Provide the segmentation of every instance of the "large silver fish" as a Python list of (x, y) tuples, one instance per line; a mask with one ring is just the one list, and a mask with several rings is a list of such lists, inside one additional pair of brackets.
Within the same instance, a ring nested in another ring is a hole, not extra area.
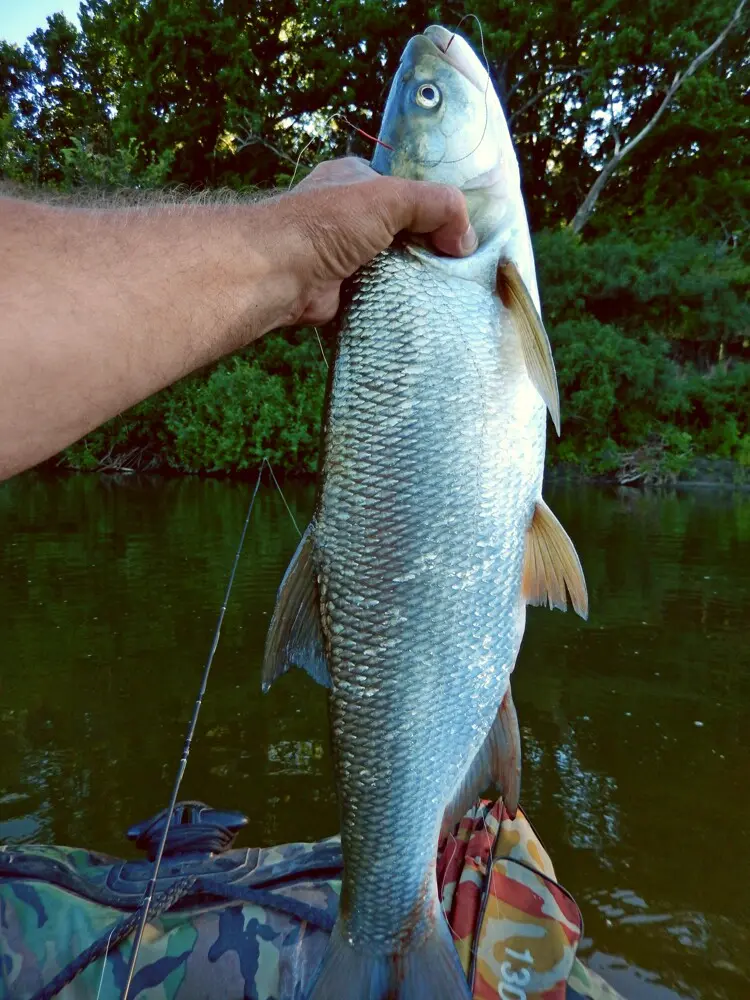
[(573, 545), (541, 497), (547, 407), (558, 425), (558, 396), (550, 348), (541, 322), (533, 259), (516, 158), (500, 104), (482, 64), (465, 39), (435, 25), (409, 42), (389, 95), (380, 136), (394, 151), (379, 147), (372, 164), (380, 173), (453, 183), (464, 191), (481, 246), (469, 259), (442, 258), (423, 246), (405, 243), (390, 248), (357, 274), (345, 296), (327, 404), (319, 496), (314, 516), (282, 583), (266, 646), (264, 688), (294, 663), (330, 687), (330, 718), (346, 869), (339, 915), (310, 999), (453, 1000), (470, 995), (438, 898), (434, 863), (441, 822), (459, 815), (476, 795), (495, 783), (513, 812), (519, 795), (520, 748), (509, 683), (522, 636), (527, 602), (565, 608), (568, 592), (577, 611), (586, 614), (586, 590)]

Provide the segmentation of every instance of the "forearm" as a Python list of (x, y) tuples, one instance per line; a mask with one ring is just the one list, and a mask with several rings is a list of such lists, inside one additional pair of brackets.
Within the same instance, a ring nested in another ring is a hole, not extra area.
[(219, 206), (180, 205), (109, 211), (57, 208), (0, 198), (0, 479), (45, 459), (106, 420), (182, 376), (239, 347), (277, 325), (294, 319), (299, 291), (287, 260), (295, 247), (282, 245), (271, 204)]
[(473, 252), (477, 242), (461, 191), (442, 185), (379, 176), (364, 161), (350, 158), (321, 164), (291, 193), (255, 204), (199, 205), (188, 203), (106, 211), (51, 207), (0, 197), (0, 480), (44, 460), (109, 418), (170, 383), (282, 324), (327, 322), (337, 313), (341, 283), (385, 248), (401, 230), (428, 234), (439, 251), (458, 256)]

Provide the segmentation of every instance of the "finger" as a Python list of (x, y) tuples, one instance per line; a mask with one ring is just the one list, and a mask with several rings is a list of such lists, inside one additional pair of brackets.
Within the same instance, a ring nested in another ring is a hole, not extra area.
[(395, 213), (393, 219), (398, 231), (405, 229), (418, 233), (430, 233), (433, 244), (442, 252), (459, 257), (468, 255), (476, 249), (478, 241), (470, 221), (465, 199), (459, 189), (447, 185), (383, 178), (386, 185), (390, 179), (395, 187), (393, 191)]

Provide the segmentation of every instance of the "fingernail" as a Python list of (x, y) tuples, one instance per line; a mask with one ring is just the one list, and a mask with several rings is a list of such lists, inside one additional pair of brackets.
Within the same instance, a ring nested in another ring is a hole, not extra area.
[(478, 237), (471, 223), (463, 235), (460, 242), (460, 246), (462, 253), (469, 255), (478, 247)]

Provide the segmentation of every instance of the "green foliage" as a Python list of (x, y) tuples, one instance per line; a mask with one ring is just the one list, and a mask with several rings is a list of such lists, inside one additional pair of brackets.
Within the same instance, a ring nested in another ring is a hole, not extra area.
[(168, 399), (164, 408), (165, 428), (172, 440), (171, 462), (179, 468), (191, 470), (244, 470), (257, 468), (265, 456), (274, 466), (309, 473), (316, 469), (323, 390), (323, 380), (319, 366), (305, 376), (296, 371), (286, 379), (282, 375), (269, 373), (255, 359), (235, 358), (219, 364), (206, 380), (192, 379), (182, 384)]
[(746, 349), (747, 332), (750, 327), (750, 305), (746, 292), (750, 275), (750, 265), (743, 255), (717, 242), (710, 242), (693, 234), (659, 228), (657, 219), (650, 219), (651, 224), (626, 232), (617, 229), (594, 240), (580, 240), (567, 228), (539, 234), (536, 241), (545, 312), (551, 326), (584, 313), (603, 322), (613, 323), (635, 334), (649, 328), (663, 338), (676, 361), (710, 364), (731, 355), (740, 356)]
[(165, 464), (180, 471), (237, 472), (257, 468), (264, 456), (276, 467), (303, 474), (313, 473), (317, 466), (320, 424), (326, 373), (312, 330), (270, 335), (242, 355), (219, 363), (208, 372), (194, 375), (109, 422), (64, 452), (65, 465), (81, 469), (156, 468)]
[(58, 461), (64, 466), (85, 471), (92, 471), (102, 468), (115, 470), (135, 468), (143, 470), (162, 466), (162, 452), (168, 445), (163, 428), (163, 393), (148, 399), (106, 423), (67, 449)]
[(132, 138), (125, 147), (117, 148), (112, 155), (91, 150), (82, 139), (74, 137), (70, 145), (61, 151), (61, 183), (64, 188), (84, 186), (102, 190), (127, 188), (137, 186), (143, 188), (158, 188), (165, 184), (170, 173), (174, 157), (174, 150), (166, 149), (158, 157), (144, 155), (141, 147)]
[(750, 308), (746, 295), (747, 267), (738, 254), (702, 242), (693, 236), (672, 237), (660, 232), (642, 233), (638, 240), (617, 232), (586, 242), (567, 229), (539, 234), (536, 243), (543, 303), (552, 337), (563, 404), (564, 423), (562, 440), (549, 442), (552, 460), (582, 462), (591, 473), (616, 473), (624, 457), (644, 448), (671, 474), (683, 472), (693, 454), (709, 454), (745, 463), (750, 422), (750, 364), (746, 361)]
[(705, 375), (692, 370), (678, 381), (682, 395), (684, 415), (680, 424), (687, 429), (701, 452), (735, 460), (747, 466), (750, 447), (750, 364), (745, 363), (728, 367), (721, 365)]
[(0, 117), (0, 175), (12, 181), (23, 181), (23, 169), (21, 165), (23, 158), (23, 140), (14, 120), (13, 114), (9, 112)]
[[(614, 475), (650, 464), (657, 478), (675, 476), (703, 454), (750, 465), (750, 359), (749, 150), (746, 127), (750, 65), (744, 49), (748, 13), (694, 76), (679, 90), (671, 107), (611, 178), (581, 239), (567, 228), (603, 164), (649, 122), (673, 79), (719, 34), (736, 6), (735, 0), (660, 0), (657, 5), (578, 0), (573, 7), (544, 0), (532, 5), (476, 0), (470, 9), (482, 22), (487, 61), (510, 119), (538, 256), (546, 322), (553, 342), (563, 402), (564, 438), (550, 442), (551, 459), (578, 463), (591, 472)], [(470, 8), (413, 0), (292, 0), (249, 4), (234, 0), (83, 0), (78, 28), (56, 13), (20, 48), (0, 41), (0, 178), (64, 188), (151, 188), (163, 185), (258, 187), (289, 184), (299, 151), (309, 142), (298, 176), (318, 158), (352, 151), (369, 156), (369, 147), (332, 116), (337, 111), (373, 132), (405, 41), (429, 22), (455, 23)], [(323, 376), (317, 345), (310, 336), (287, 332), (174, 387), (94, 433), (66, 453), (66, 461), (81, 467), (161, 463), (182, 469), (243, 470), (263, 457), (300, 472), (314, 469)], [(461, 28), (479, 44), (477, 25), (470, 17)]]

